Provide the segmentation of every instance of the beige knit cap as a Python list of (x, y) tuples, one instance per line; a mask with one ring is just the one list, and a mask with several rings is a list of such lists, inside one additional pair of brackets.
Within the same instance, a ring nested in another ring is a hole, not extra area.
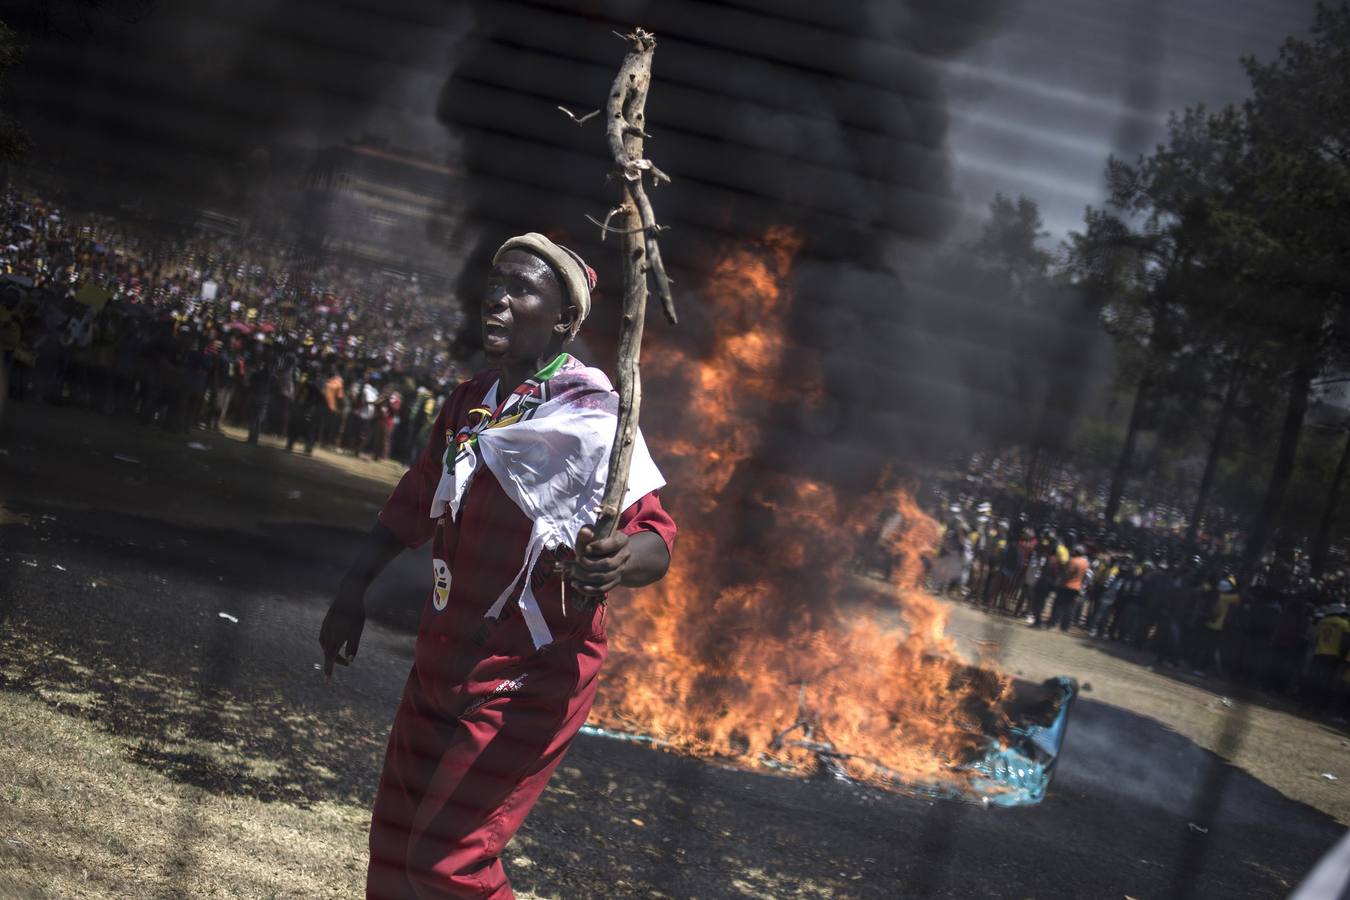
[(577, 253), (537, 233), (527, 233), (509, 239), (500, 246), (493, 258), (494, 266), (505, 252), (512, 249), (522, 249), (533, 253), (545, 259), (560, 277), (564, 287), (579, 314), (568, 335), (574, 337), (591, 310), (591, 293), (597, 281), (596, 274)]

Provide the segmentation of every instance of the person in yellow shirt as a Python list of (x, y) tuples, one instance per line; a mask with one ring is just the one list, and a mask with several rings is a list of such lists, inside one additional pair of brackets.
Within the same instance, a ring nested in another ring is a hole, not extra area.
[(1062, 584), (1064, 572), (1070, 557), (1068, 549), (1052, 528), (1045, 528), (1042, 533), (1041, 543), (1037, 551), (1042, 560), (1041, 573), (1032, 595), (1032, 604), (1027, 617), (1027, 624), (1035, 628), (1042, 628), (1045, 602), (1055, 588)]
[(1240, 602), (1240, 596), (1230, 579), (1223, 579), (1218, 586), (1218, 596), (1213, 607), (1211, 617), (1204, 623), (1207, 629), (1218, 632), (1223, 630), (1232, 607)]
[[(1193, 674), (1200, 675), (1208, 674), (1209, 668), (1219, 651), (1222, 635), (1234, 614), (1234, 608), (1241, 603), (1241, 596), (1233, 579), (1226, 576), (1217, 584), (1207, 617), (1202, 622), (1196, 634), (1196, 649)], [(1232, 669), (1225, 650), (1225, 658), (1221, 661), (1225, 670)]]
[(1327, 709), (1332, 708), (1337, 700), (1339, 675), (1342, 662), (1350, 651), (1350, 610), (1342, 603), (1322, 611), (1314, 626), (1314, 647), (1308, 670), (1311, 698), (1315, 705)]

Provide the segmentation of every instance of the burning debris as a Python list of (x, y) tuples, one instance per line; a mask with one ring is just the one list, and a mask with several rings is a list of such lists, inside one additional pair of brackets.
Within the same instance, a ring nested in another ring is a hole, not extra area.
[[(994, 803), (1036, 802), (1048, 783), (1075, 688), (1066, 684), (1027, 702), (1004, 675), (965, 664), (945, 631), (946, 609), (921, 589), (922, 559), (937, 543), (939, 529), (889, 473), (880, 473), (871, 489), (857, 493), (824, 480), (808, 465), (780, 465), (774, 461), (828, 455), (829, 434), (801, 439), (820, 442), (820, 453), (771, 453), (765, 423), (793, 414), (815, 415), (828, 403), (812, 359), (791, 347), (786, 331), (794, 261), (803, 241), (789, 229), (778, 227), (752, 243), (727, 250), (715, 261), (705, 290), (713, 335), (699, 354), (682, 346), (662, 347), (649, 367), (656, 397), (678, 397), (682, 408), (661, 410), (650, 420), (662, 436), (682, 494), (670, 498), (683, 523), (676, 563), (663, 583), (619, 601), (612, 613), (614, 655), (595, 712), (593, 734), (622, 735), (672, 751), (799, 774), (822, 773), (839, 779), (942, 796), (988, 797)], [(857, 549), (884, 519), (900, 525), (885, 531), (893, 564), (888, 591), (869, 586), (852, 571)]]
[[(801, 691), (801, 718), (776, 736), (770, 747), (775, 751), (787, 749), (805, 751), (814, 757), (815, 766), (810, 769), (784, 761), (777, 755), (762, 754), (757, 762), (765, 768), (790, 774), (825, 776), (847, 784), (858, 784), (845, 764), (846, 760), (866, 763), (873, 775), (869, 783), (901, 792), (937, 798), (972, 801), (988, 806), (1013, 807), (1040, 803), (1050, 786), (1066, 731), (1069, 712), (1079, 690), (1073, 679), (1061, 677), (1035, 687), (1046, 701), (1035, 705), (1040, 708), (1022, 709), (1022, 724), (1011, 725), (1004, 736), (990, 736), (982, 753), (968, 762), (953, 766), (946, 779), (920, 782), (909, 781), (901, 772), (890, 771), (870, 760), (860, 760), (840, 750), (824, 736), (818, 738), (819, 720), (806, 709), (804, 685)], [(638, 734), (589, 725), (580, 730), (590, 735), (652, 746), (661, 749), (671, 749), (670, 743), (647, 734)], [(744, 762), (743, 754), (724, 757), (733, 762)]]
[(971, 777), (965, 783), (952, 786), (950, 795), (965, 798), (973, 796), (988, 804), (1000, 806), (1033, 805), (1043, 799), (1053, 776), (1066, 731), (1069, 712), (1078, 692), (1078, 686), (1072, 679), (1061, 677), (1047, 682), (1038, 687), (1044, 698), (1035, 712), (1024, 709), (1020, 724), (1011, 725), (1006, 739), (991, 738), (984, 755), (960, 769)]

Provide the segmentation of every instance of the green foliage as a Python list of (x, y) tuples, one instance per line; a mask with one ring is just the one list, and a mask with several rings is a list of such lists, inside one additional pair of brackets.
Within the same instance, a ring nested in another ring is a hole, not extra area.
[(981, 439), (1003, 446), (1030, 440), (1052, 379), (1055, 332), (1046, 325), (1062, 317), (1061, 304), (1066, 298), (1051, 280), (1051, 255), (1038, 244), (1046, 236), (1037, 204), (1028, 198), (995, 195), (979, 231), (967, 241), (954, 244), (932, 258), (923, 270), (912, 273), (911, 288), (941, 296), (941, 301), (924, 304), (924, 327), (934, 334), (957, 334), (978, 352), (961, 354), (953, 380), (961, 385), (961, 400), (969, 405), (970, 422), (978, 424)]
[[(17, 161), (26, 156), (30, 148), (30, 141), (25, 131), (12, 119), (0, 112), (0, 162), (8, 162)], [(2, 84), (6, 73), (22, 59), (23, 49), (17, 35), (6, 23), (0, 20), (0, 84)]]
[(1244, 61), (1254, 89), (1245, 109), (1251, 144), (1247, 184), (1253, 191), (1248, 203), (1249, 220), (1267, 252), (1261, 261), (1270, 267), (1269, 275), (1281, 277), (1297, 285), (1343, 293), (1350, 282), (1345, 266), (1347, 223), (1346, 214), (1350, 207), (1350, 4), (1333, 7), (1320, 4), (1308, 39), (1287, 39), (1274, 62), (1262, 64), (1252, 58)]
[[(1346, 432), (1341, 429), (1316, 429), (1309, 431), (1302, 443), (1290, 488), (1288, 501), (1282, 523), (1288, 529), (1300, 534), (1312, 534), (1318, 525), (1330, 485), (1346, 439)], [(1350, 491), (1343, 491), (1340, 499), (1337, 519), (1341, 522), (1343, 534), (1347, 515), (1350, 511)]]
[(36, 37), (52, 36), (71, 42), (85, 42), (97, 39), (119, 26), (137, 23), (152, 13), (159, 0), (5, 0), (0, 5), (0, 13), (14, 30), (21, 34)]
[(1006, 280), (1006, 288), (1010, 296), (1026, 301), (1045, 284), (1052, 260), (1052, 255), (1037, 244), (1047, 236), (1037, 203), (1024, 195), (1014, 200), (997, 192), (990, 204), (989, 218), (983, 225), (979, 236), (967, 248), (978, 266), (987, 272), (995, 272)]
[(1071, 446), (1072, 459), (1085, 471), (1107, 471), (1114, 462), (1124, 438), (1124, 427), (1120, 422), (1096, 417), (1088, 417), (1078, 423)]
[[(1158, 432), (1147, 462), (1147, 479), (1159, 486), (1177, 480), (1212, 443), (1221, 453), (1216, 495), (1225, 506), (1252, 510), (1257, 544), (1283, 511), (1285, 524), (1304, 529), (1320, 515), (1318, 485), (1331, 479), (1320, 442), (1315, 466), (1298, 447), (1303, 430), (1303, 401), (1311, 377), (1350, 366), (1350, 36), (1350, 4), (1320, 5), (1309, 37), (1287, 39), (1274, 62), (1245, 61), (1253, 89), (1248, 102), (1214, 112), (1196, 107), (1171, 117), (1165, 142), (1133, 162), (1110, 158), (1104, 168), (1109, 203), (1086, 211), (1083, 231), (1071, 234), (1062, 254), (1064, 272), (1098, 310), (1102, 325), (1119, 346), (1116, 387), (1143, 386), (1134, 428)], [(1079, 429), (1082, 462), (1101, 465), (1109, 429)], [(1220, 442), (1219, 410), (1234, 378), (1239, 384), (1232, 409), (1235, 425)], [(1115, 484), (1134, 461), (1123, 455)], [(1118, 446), (1132, 447), (1136, 437), (1121, 433)]]

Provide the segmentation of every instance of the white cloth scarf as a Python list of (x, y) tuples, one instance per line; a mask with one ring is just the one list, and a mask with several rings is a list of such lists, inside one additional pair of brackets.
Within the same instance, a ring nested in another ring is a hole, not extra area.
[[(551, 643), (552, 637), (532, 588), (533, 570), (544, 550), (574, 546), (581, 528), (595, 524), (605, 487), (617, 420), (618, 398), (604, 373), (567, 356), (555, 373), (540, 380), (538, 395), (503, 410), (499, 422), (487, 415), (460, 432), (473, 439), (461, 444), (449, 443), (441, 477), (432, 500), (430, 515), (458, 517), (461, 503), (481, 461), (495, 475), (505, 493), (533, 523), (522, 567), (484, 616), (497, 619), (523, 575), (524, 583), (518, 602), (536, 649)], [(639, 431), (636, 436), (627, 488), (621, 510), (665, 484)], [(499, 382), (494, 382), (480, 405), (486, 410), (497, 409)]]

